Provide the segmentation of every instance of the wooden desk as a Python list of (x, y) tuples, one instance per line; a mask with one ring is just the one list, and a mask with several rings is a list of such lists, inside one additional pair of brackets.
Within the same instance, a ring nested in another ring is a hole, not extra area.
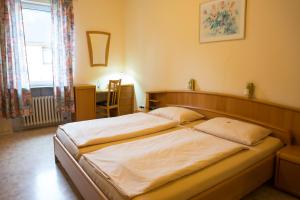
[[(134, 112), (134, 85), (130, 84), (123, 84), (125, 85), (121, 85), (120, 100), (120, 113), (121, 115), (130, 114)], [(102, 90), (96, 90), (96, 102), (106, 100), (108, 91), (104, 89), (100, 89)]]
[[(75, 120), (78, 121), (87, 120), (96, 118), (96, 102), (98, 101), (102, 101), (106, 100), (107, 95), (108, 91), (106, 90), (96, 90), (96, 86), (94, 85), (77, 85), (79, 86), (74, 86), (75, 98), (75, 107), (76, 111), (75, 116)], [(121, 115), (130, 114), (134, 112), (134, 85), (129, 84), (127, 85), (121, 85), (120, 104), (120, 113)]]
[[(102, 101), (106, 100), (107, 95), (108, 91), (106, 90), (96, 90), (96, 86), (94, 85), (79, 85), (74, 87), (75, 95), (75, 107), (76, 111), (75, 116), (75, 120), (78, 121), (87, 120), (96, 118), (96, 102), (98, 101)], [(134, 85), (127, 84), (129, 85), (121, 85), (120, 104), (120, 114), (123, 115), (130, 114), (134, 112)]]

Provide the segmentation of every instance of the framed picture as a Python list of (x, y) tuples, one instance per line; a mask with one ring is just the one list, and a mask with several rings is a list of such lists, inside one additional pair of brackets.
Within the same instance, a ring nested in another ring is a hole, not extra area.
[(200, 8), (200, 43), (228, 40), (240, 39), (244, 39), (245, 29), (245, 20), (246, 0), (212, 0), (201, 3)]

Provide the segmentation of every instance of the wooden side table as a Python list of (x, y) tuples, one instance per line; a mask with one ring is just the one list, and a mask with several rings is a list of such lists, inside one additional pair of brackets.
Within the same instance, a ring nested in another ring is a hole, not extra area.
[(300, 197), (300, 145), (294, 145), (290, 146), (287, 146), (280, 150), (277, 154), (276, 171), (275, 182), (275, 186), (278, 188), (291, 193), (299, 197)]
[(95, 119), (96, 117), (96, 86), (94, 85), (76, 85), (78, 86), (74, 86), (75, 102), (75, 120), (78, 121)]

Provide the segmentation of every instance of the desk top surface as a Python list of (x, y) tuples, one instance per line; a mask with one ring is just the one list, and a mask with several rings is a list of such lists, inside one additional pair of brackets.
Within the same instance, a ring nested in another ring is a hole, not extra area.
[(107, 93), (108, 91), (108, 89), (98, 89), (97, 88), (96, 93)]

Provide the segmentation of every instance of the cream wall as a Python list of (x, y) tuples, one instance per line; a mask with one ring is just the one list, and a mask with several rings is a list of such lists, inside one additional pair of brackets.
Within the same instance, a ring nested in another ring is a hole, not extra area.
[[(107, 80), (111, 74), (115, 74), (123, 71), (124, 65), (124, 0), (74, 0), (75, 33), (76, 41), (76, 66), (74, 70), (74, 84), (96, 84), (98, 80)], [(90, 67), (89, 57), (87, 44), (86, 33), (89, 30), (111, 32), (111, 38), (109, 58), (108, 67)]]
[[(137, 95), (138, 105), (144, 105), (144, 92), (148, 90), (171, 89), (185, 89), (189, 78), (196, 78), (200, 90), (242, 95), (247, 81), (253, 81), (257, 86), (257, 98), (267, 100), (300, 108), (300, 23), (299, 0), (247, 0), (246, 40), (240, 40), (199, 44), (199, 8), (200, 0), (74, 0), (74, 10), (76, 30), (76, 66), (74, 70), (74, 84), (96, 84), (97, 80), (107, 81), (113, 75), (125, 71), (133, 77)], [(111, 32), (111, 41), (109, 61), (109, 67), (90, 67), (86, 37), (86, 30), (99, 30)], [(1, 127), (0, 132), (10, 131), (10, 126), (6, 123), (0, 122)]]
[(189, 78), (195, 78), (200, 89), (206, 91), (220, 92), (238, 95), (243, 95), (245, 86), (248, 81), (253, 81), (257, 87), (257, 98), (288, 105), (300, 108), (300, 23), (299, 0), (247, 0), (246, 40), (240, 40), (199, 44), (199, 8), (200, 0), (126, 0), (125, 44), (126, 54), (126, 71), (134, 77), (138, 84), (138, 105), (144, 104), (144, 92), (148, 90), (167, 89), (185, 89)]

